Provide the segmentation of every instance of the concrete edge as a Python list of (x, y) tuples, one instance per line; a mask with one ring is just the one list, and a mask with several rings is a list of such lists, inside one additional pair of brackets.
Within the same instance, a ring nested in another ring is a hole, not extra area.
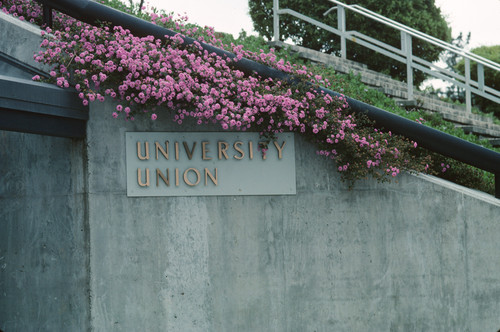
[(41, 30), (38, 26), (26, 21), (23, 21), (13, 16), (0, 11), (0, 20), (8, 21), (7, 22), (8, 24), (12, 24), (29, 32), (34, 34), (37, 37), (41, 37)]
[(474, 199), (480, 200), (486, 203), (494, 205), (500, 207), (500, 200), (491, 195), (481, 191), (465, 187), (460, 185), (438, 177), (426, 174), (421, 173), (417, 174), (409, 174), (410, 176), (417, 177), (454, 191), (470, 197)]

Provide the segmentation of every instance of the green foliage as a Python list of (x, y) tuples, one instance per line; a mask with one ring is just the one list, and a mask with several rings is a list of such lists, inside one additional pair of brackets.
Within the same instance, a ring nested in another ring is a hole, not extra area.
[[(453, 70), (455, 70), (455, 68), (460, 58), (460, 55), (454, 52), (449, 51), (445, 51), (442, 55), (443, 60), (446, 64), (448, 69)], [(465, 38), (462, 33), (460, 33), (457, 38), (453, 38), (451, 42), (449, 43), (460, 49), (465, 49), (469, 44), (471, 36), (471, 35), (470, 31)]]
[[(482, 170), (455, 160), (432, 152), (432, 157), (434, 161), (433, 166), (434, 172), (440, 177), (458, 184), (471, 188), (494, 194), (495, 183), (494, 182), (494, 174)], [(453, 124), (443, 120), (439, 114), (426, 112), (422, 114), (423, 122), (430, 127), (434, 128), (454, 136), (495, 151), (500, 152), (499, 148), (493, 148), (489, 142), (474, 135), (464, 133), (461, 129), (455, 128)], [(450, 165), (449, 169), (446, 165)]]
[[(451, 31), (433, 0), (416, 0), (410, 1), (388, 0), (345, 0), (345, 4), (357, 4), (420, 31), (445, 41), (451, 41)], [(290, 39), (298, 45), (330, 53), (339, 53), (339, 38), (326, 31), (288, 15), (280, 15), (280, 40)], [(406, 80), (406, 65), (369, 50), (349, 41), (347, 46), (348, 58), (368, 65), (371, 69), (388, 74), (395, 78)], [(356, 30), (364, 34), (378, 39), (397, 48), (400, 48), (400, 32), (350, 11), (346, 11), (347, 30)], [(326, 0), (315, 0), (313, 6), (310, 1), (294, 0), (280, 0), (280, 8), (289, 8), (310, 17), (336, 27), (337, 17), (337, 11), (331, 11), (326, 18), (322, 15), (334, 4)], [(255, 31), (269, 40), (273, 37), (273, 23), (272, 0), (249, 0), (250, 14), (252, 18)], [(428, 43), (413, 38), (413, 55), (431, 62), (438, 60), (441, 49)], [(419, 71), (414, 71), (414, 82), (417, 86), (425, 79), (426, 75)]]
[[(287, 15), (280, 18), (282, 21), (280, 27), (280, 40), (290, 38), (296, 43), (313, 49), (329, 51), (332, 47), (330, 42), (331, 34), (323, 30), (320, 30), (305, 22)], [(249, 0), (250, 15), (253, 21), (254, 30), (269, 40), (273, 37), (273, 0)], [(332, 6), (331, 2), (325, 1), (315, 1), (313, 6), (310, 1), (290, 0), (280, 0), (280, 8), (289, 8), (317, 19), (322, 17), (322, 14)]]
[[(471, 50), (471, 52), (492, 61), (500, 64), (500, 45), (496, 45), (494, 46), (482, 46)], [(474, 105), (478, 106), (484, 113), (493, 113), (498, 118), (500, 118), (500, 105), (492, 101), (478, 96), (474, 96)], [(485, 85), (497, 90), (500, 90), (500, 72), (486, 67), (484, 69), (484, 77)], [(456, 65), (456, 69), (460, 74), (465, 75), (465, 62), (462, 58)], [(477, 80), (477, 62), (471, 62), (471, 77), (473, 80)]]
[[(426, 111), (417, 108), (411, 109), (407, 109), (400, 107), (390, 98), (380, 91), (375, 90), (368, 87), (362, 83), (359, 76), (351, 74), (345, 75), (336, 74), (332, 68), (322, 65), (309, 65), (308, 67), (314, 72), (319, 73), (330, 80), (332, 84), (331, 89), (345, 94), (350, 97), (423, 124), (430, 127), (472, 143), (482, 146), (500, 153), (500, 148), (493, 148), (487, 140), (481, 139), (471, 133), (467, 134), (462, 130), (457, 128), (451, 123), (443, 119), (440, 114)], [(428, 155), (433, 161), (428, 163), (431, 168), (426, 172), (469, 188), (480, 190), (493, 195), (495, 192), (495, 180), (493, 174), (444, 156), (422, 149), (415, 152)]]
[(98, 2), (126, 13), (140, 17), (144, 16), (145, 15), (141, 15), (141, 11), (140, 4), (133, 3), (132, 1), (126, 3), (122, 1), (118, 0), (99, 0)]
[(469, 188), (481, 191), (494, 195), (495, 193), (495, 178), (494, 174), (482, 170), (450, 158), (446, 158), (442, 156), (434, 154), (432, 157), (434, 161), (433, 168), (433, 172), (441, 178)]

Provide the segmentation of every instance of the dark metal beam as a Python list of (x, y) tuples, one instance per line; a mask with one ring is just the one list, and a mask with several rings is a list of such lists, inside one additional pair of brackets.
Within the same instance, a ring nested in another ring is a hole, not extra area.
[(86, 122), (79, 119), (65, 117), (53, 116), (45, 114), (8, 109), (0, 107), (0, 130), (12, 131), (52, 136), (71, 138), (84, 138), (86, 134)]
[(24, 79), (0, 75), (0, 129), (5, 130), (15, 131), (73, 138), (85, 138), (86, 124), (88, 117), (88, 107), (83, 106), (74, 89), (61, 89), (51, 84), (47, 84)]
[(49, 5), (45, 4), (43, 4), (43, 24), (51, 28), (53, 27), (53, 22), (52, 9)]

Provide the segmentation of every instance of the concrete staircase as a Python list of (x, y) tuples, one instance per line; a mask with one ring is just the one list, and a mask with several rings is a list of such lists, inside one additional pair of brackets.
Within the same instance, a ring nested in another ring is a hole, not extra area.
[(352, 73), (361, 77), (361, 81), (368, 86), (382, 91), (387, 95), (391, 97), (401, 106), (411, 108), (416, 108), (439, 113), (446, 120), (454, 123), (457, 127), (462, 129), (467, 133), (472, 133), (489, 141), (494, 146), (500, 146), (500, 125), (494, 123), (492, 118), (466, 112), (465, 106), (448, 103), (441, 100), (435, 96), (416, 91), (414, 93), (415, 100), (407, 101), (407, 84), (393, 79), (389, 76), (368, 69), (367, 66), (353, 61), (342, 59), (338, 57), (302, 47), (279, 42), (270, 42), (271, 46), (278, 48), (288, 48), (291, 52), (311, 61), (320, 63), (331, 66), (339, 73), (347, 74)]

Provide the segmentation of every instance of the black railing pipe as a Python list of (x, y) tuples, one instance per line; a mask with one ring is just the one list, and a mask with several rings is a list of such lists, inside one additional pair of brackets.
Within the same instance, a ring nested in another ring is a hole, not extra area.
[(53, 24), (53, 20), (52, 9), (49, 4), (47, 4), (45, 0), (37, 0), (42, 6), (42, 15), (43, 13), (42, 20), (42, 24), (46, 27), (48, 27), (52, 28)]
[[(493, 151), (402, 117), (346, 96), (347, 101), (353, 112), (365, 114), (379, 126), (418, 142), (419, 146), (495, 174), (495, 197), (500, 198), (500, 154)], [(121, 26), (138, 36), (145, 36), (150, 35), (162, 39), (166, 36), (174, 36), (178, 33), (90, 0), (36, 0), (39, 2), (61, 12), (87, 23), (95, 25), (103, 22), (107, 22), (114, 26)], [(257, 74), (264, 78), (270, 78), (294, 82), (293, 76), (275, 69), (248, 59), (243, 59), (231, 62), (231, 66), (247, 74)], [(233, 59), (237, 56), (232, 53), (201, 42), (202, 47), (210, 53), (214, 53), (220, 56)], [(341, 96), (341, 94), (325, 88), (319, 88), (332, 96)], [(184, 36), (184, 44), (191, 44), (196, 40)]]

